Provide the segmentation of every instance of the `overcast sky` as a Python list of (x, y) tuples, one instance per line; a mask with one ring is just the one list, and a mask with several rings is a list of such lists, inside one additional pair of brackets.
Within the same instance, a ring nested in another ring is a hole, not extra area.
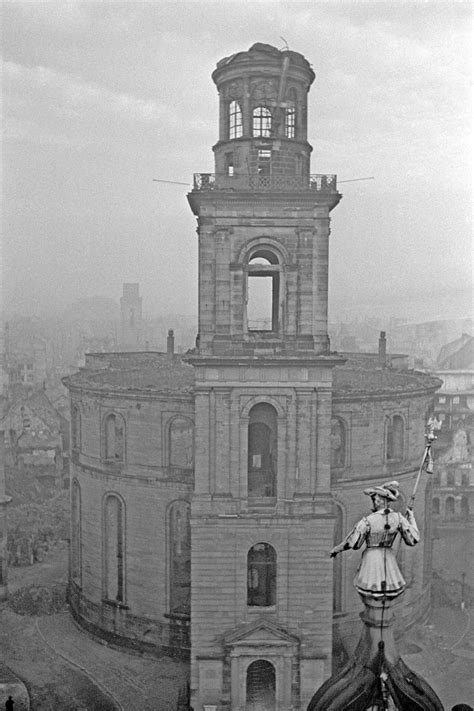
[(341, 184), (343, 199), (334, 212), (330, 248), (330, 317), (387, 312), (411, 320), (468, 315), (472, 262), (471, 239), (472, 189), (471, 83), (472, 2), (222, 2), (8, 2), (3, 4), (3, 94), (4, 116), (3, 157), (3, 294), (7, 312), (35, 313), (56, 311), (75, 299), (97, 295), (120, 298), (122, 282), (139, 281), (147, 316), (173, 312), (192, 314), (197, 310), (197, 237), (184, 186), (153, 182), (153, 178), (191, 182), (193, 172), (213, 171), (212, 145), (217, 141), (218, 96), (210, 76), (218, 60), (260, 41), (304, 53), (316, 72), (309, 105), (309, 140), (313, 146), (312, 173), (337, 173), (339, 181), (374, 175), (376, 180)]

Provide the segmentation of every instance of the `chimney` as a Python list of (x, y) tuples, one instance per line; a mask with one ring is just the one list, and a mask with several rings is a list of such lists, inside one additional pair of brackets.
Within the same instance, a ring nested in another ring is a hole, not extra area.
[(386, 367), (386, 335), (385, 331), (381, 331), (378, 344), (378, 362), (380, 367)]
[(169, 329), (167, 339), (167, 353), (169, 358), (173, 360), (174, 354), (174, 331), (171, 329)]

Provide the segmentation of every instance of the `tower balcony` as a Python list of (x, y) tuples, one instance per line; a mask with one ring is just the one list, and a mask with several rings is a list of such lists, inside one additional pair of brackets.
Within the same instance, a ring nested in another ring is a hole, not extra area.
[(193, 191), (246, 190), (266, 192), (280, 191), (284, 192), (293, 191), (308, 191), (320, 193), (337, 193), (337, 176), (333, 174), (312, 174), (308, 176), (257, 174), (235, 175), (231, 176), (215, 173), (194, 173)]

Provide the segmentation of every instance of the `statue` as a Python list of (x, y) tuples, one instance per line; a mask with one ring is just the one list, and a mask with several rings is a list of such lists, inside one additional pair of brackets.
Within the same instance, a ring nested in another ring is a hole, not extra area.
[(420, 537), (412, 509), (408, 509), (405, 516), (389, 508), (390, 502), (396, 501), (399, 496), (399, 485), (396, 480), (382, 485), (366, 489), (364, 493), (372, 498), (372, 513), (362, 518), (340, 544), (331, 549), (330, 556), (335, 557), (338, 553), (350, 549), (356, 550), (366, 543), (357, 575), (354, 581), (354, 585), (361, 596), (368, 596), (375, 599), (388, 598), (392, 599), (398, 596), (404, 591), (406, 583), (399, 569), (392, 547), (399, 533), (406, 545), (413, 546), (419, 541)]
[(344, 539), (330, 551), (331, 558), (348, 549), (358, 550), (366, 543), (354, 583), (364, 605), (364, 611), (360, 615), (363, 625), (359, 642), (351, 658), (342, 670), (332, 675), (316, 692), (307, 707), (307, 711), (372, 711), (384, 709), (388, 711), (443, 711), (442, 703), (430, 685), (420, 676), (407, 667), (398, 651), (393, 632), (393, 602), (403, 594), (406, 584), (392, 549), (395, 540), (399, 534), (406, 545), (413, 546), (419, 542), (420, 535), (413, 512), (415, 496), (423, 471), (431, 474), (433, 470), (431, 447), (441, 423), (431, 417), (426, 428), (424, 453), (406, 513), (402, 514), (391, 509), (389, 505), (398, 499), (400, 485), (395, 481), (365, 489), (364, 493), (372, 498), (372, 512), (362, 517)]

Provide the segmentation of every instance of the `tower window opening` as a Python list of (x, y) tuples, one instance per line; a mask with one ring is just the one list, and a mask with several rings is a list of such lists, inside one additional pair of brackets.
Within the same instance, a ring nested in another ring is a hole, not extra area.
[(267, 108), (263, 106), (259, 106), (253, 109), (253, 137), (271, 137), (272, 125), (272, 118), (271, 111)]
[(266, 257), (255, 255), (249, 262), (247, 269), (247, 327), (249, 331), (277, 332), (279, 327), (280, 270), (273, 254), (270, 259)]
[(229, 139), (233, 139), (238, 138), (242, 136), (242, 111), (239, 103), (235, 100), (230, 102), (229, 107)]
[(248, 551), (247, 560), (248, 592), (247, 602), (248, 606), (267, 607), (276, 605), (276, 567), (277, 561), (275, 549), (269, 544), (265, 543), (258, 543)]
[(258, 150), (258, 160), (257, 171), (259, 175), (270, 175), (271, 171), (271, 150), (261, 149), (263, 150)]
[(403, 418), (399, 415), (394, 415), (389, 421), (387, 425), (386, 438), (386, 457), (387, 461), (398, 461), (403, 460), (404, 454), (404, 423)]
[(124, 461), (124, 424), (121, 417), (111, 412), (105, 419), (105, 459), (120, 462)]
[(232, 152), (230, 152), (225, 154), (225, 174), (231, 178), (234, 174), (234, 157)]
[(260, 403), (251, 409), (249, 418), (248, 435), (248, 498), (259, 498), (274, 497), (276, 493), (277, 463), (277, 417), (275, 409), (267, 403)]
[(295, 138), (296, 120), (296, 109), (294, 105), (290, 101), (285, 111), (285, 137), (291, 139)]

